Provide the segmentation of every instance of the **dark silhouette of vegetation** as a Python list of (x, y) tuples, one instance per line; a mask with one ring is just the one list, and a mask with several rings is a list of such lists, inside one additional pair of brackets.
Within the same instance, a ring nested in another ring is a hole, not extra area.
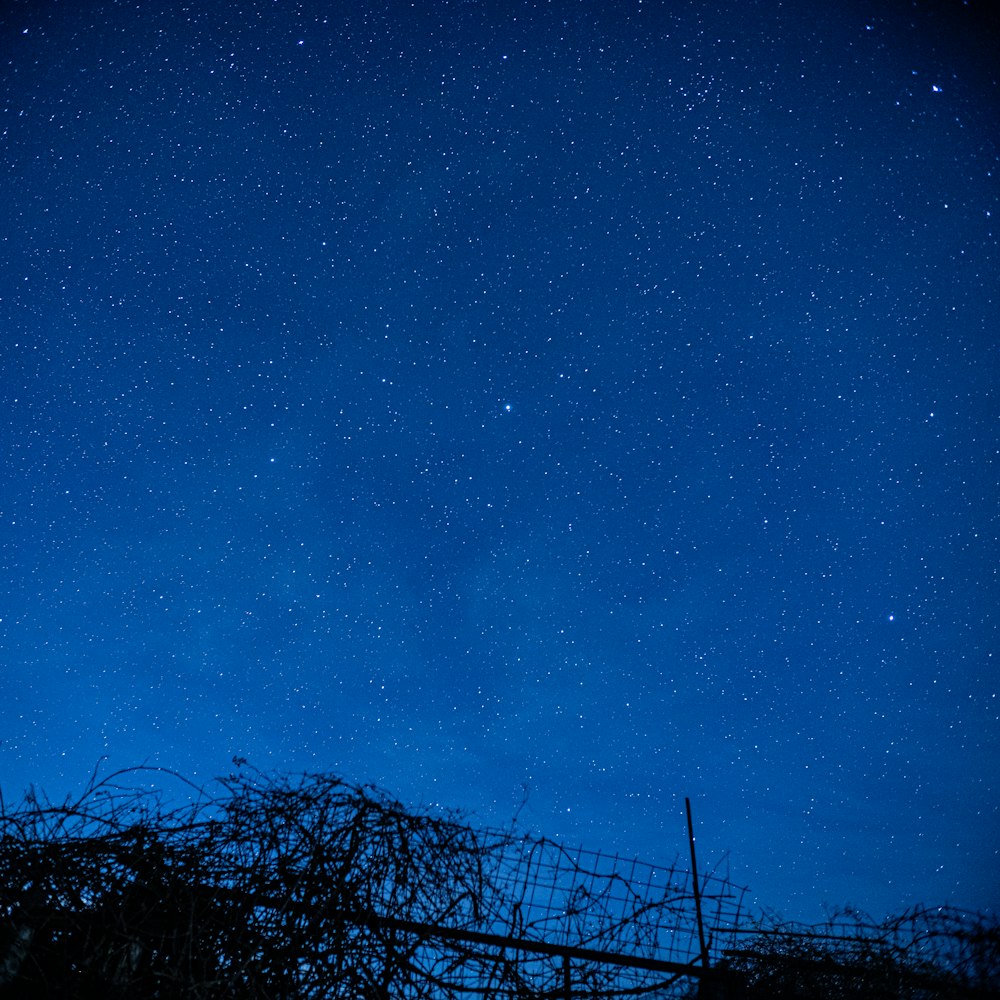
[[(142, 768), (94, 780), (79, 800), (56, 804), (30, 792), (15, 809), (0, 808), (0, 998), (143, 997), (379, 998), (406, 997), (620, 995), (678, 984), (698, 958), (689, 873), (573, 851), (517, 830), (475, 830), (454, 815), (430, 816), (409, 811), (377, 789), (356, 787), (330, 775), (268, 778), (235, 761), (240, 771), (219, 782), (212, 795), (195, 788), (190, 804), (169, 808), (159, 794), (142, 787), (166, 773)], [(701, 895), (707, 924), (717, 943), (738, 911), (738, 894), (724, 879), (706, 878)], [(624, 954), (631, 966), (606, 960)]]
[(375, 788), (356, 787), (330, 775), (268, 778), (234, 760), (238, 770), (206, 792), (189, 785), (188, 803), (174, 807), (148, 787), (167, 772), (140, 768), (93, 780), (79, 800), (53, 803), (31, 791), (11, 810), (0, 797), (0, 999), (83, 998), (343, 998), (353, 1000), (480, 997), (569, 999), (638, 996), (890, 998), (998, 996), (997, 926), (950, 910), (919, 911), (877, 928), (859, 919), (817, 932), (749, 922), (741, 909), (742, 890), (714, 874), (699, 877), (702, 929), (695, 922), (691, 873), (563, 847), (519, 830), (476, 830), (453, 814), (429, 816), (408, 810)]
[(851, 908), (838, 911), (823, 926), (807, 927), (783, 924), (773, 918), (759, 920), (749, 942), (730, 953), (728, 965), (741, 976), (745, 1000), (863, 1000), (983, 1000), (1000, 996), (1000, 928), (995, 920), (949, 907), (916, 908), (900, 916), (878, 923)]

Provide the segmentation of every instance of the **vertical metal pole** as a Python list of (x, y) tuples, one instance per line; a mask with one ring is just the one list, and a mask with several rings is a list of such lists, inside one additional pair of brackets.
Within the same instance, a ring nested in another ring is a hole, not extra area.
[(709, 957), (704, 932), (698, 871), (695, 848), (695, 839), (694, 835), (690, 799), (686, 797), (685, 802), (689, 841), (691, 858), (693, 887), (702, 964), (706, 970), (709, 966)]

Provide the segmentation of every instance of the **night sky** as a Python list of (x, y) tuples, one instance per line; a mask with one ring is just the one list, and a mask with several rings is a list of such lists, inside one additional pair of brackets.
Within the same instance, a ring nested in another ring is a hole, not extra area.
[(147, 762), (207, 783), (239, 754), (264, 771), (333, 771), (354, 782), (376, 782), (413, 807), (458, 807), (486, 826), (520, 819), (539, 834), (666, 863), (686, 850), (683, 796), (692, 797), (700, 861), (751, 887), (755, 903), (805, 921), (848, 902), (879, 917), (917, 903), (1000, 908), (1000, 707), (997, 646), (1000, 599), (1000, 99), (997, 16), (980, 3), (576, 2), (133, 3), (21, 1), (2, 14), (2, 194), (0, 298), (0, 786), (9, 805), (32, 782), (56, 798), (83, 786), (101, 757), (105, 770)]

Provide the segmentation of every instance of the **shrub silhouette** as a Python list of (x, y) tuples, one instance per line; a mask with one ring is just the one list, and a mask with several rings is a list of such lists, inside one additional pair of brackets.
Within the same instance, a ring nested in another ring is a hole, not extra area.
[(731, 955), (731, 967), (741, 975), (745, 1000), (849, 1000), (960, 1000), (983, 1000), (1000, 996), (1000, 931), (995, 920), (947, 907), (919, 908), (878, 924), (853, 909), (838, 910), (825, 925), (806, 928), (784, 925), (772, 918), (758, 922), (758, 932), (748, 944)]
[[(169, 772), (141, 767), (93, 780), (79, 799), (55, 804), (31, 791), (10, 811), (0, 798), (0, 1000), (194, 998), (394, 1000), (398, 998), (603, 998), (650, 995), (675, 997), (928, 1000), (932, 997), (981, 999), (1000, 995), (1000, 942), (996, 922), (946, 909), (918, 910), (879, 926), (845, 910), (826, 928), (791, 928), (769, 919), (739, 928), (739, 895), (726, 879), (700, 877), (702, 904), (712, 911), (713, 975), (703, 977), (691, 909), (691, 880), (686, 872), (631, 863), (630, 871), (645, 870), (647, 882), (591, 866), (550, 842), (516, 831), (474, 830), (453, 813), (431, 817), (408, 810), (375, 788), (353, 786), (331, 775), (263, 776), (236, 758), (237, 772), (219, 781), (214, 795), (190, 785), (187, 804), (172, 808), (148, 786)], [(749, 932), (742, 947), (729, 949), (724, 968), (717, 959), (739, 930)], [(539, 872), (549, 904), (530, 898)], [(563, 866), (544, 868), (553, 853)]]
[(222, 781), (223, 795), (168, 810), (154, 793), (120, 784), (144, 777), (141, 768), (93, 784), (79, 801), (55, 805), (30, 794), (15, 812), (4, 812), (0, 834), (0, 997), (239, 997), (376, 996), (427, 991), (433, 983), (410, 966), (416, 944), (365, 918), (386, 911), (421, 923), (448, 919), (460, 926), (484, 896), (482, 845), (472, 831), (451, 820), (414, 815), (375, 790), (356, 788), (330, 776), (272, 779), (245, 772)]

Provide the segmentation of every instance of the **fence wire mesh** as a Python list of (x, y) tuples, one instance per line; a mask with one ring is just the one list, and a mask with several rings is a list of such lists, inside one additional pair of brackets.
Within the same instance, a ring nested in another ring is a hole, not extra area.
[[(687, 964), (701, 960), (692, 874), (679, 865), (661, 866), (614, 854), (568, 847), (543, 838), (495, 838), (498, 848), (490, 878), (498, 908), (493, 930), (518, 938), (541, 939), (562, 945)], [(717, 954), (731, 944), (734, 930), (739, 927), (744, 891), (723, 877), (701, 874), (699, 885), (710, 954)]]
[[(0, 995), (23, 996), (28, 985), (64, 996), (95, 987), (108, 996), (414, 997), (614, 995), (672, 989), (678, 969), (701, 959), (690, 871), (561, 845), (516, 829), (478, 829), (456, 817), (415, 814), (375, 789), (353, 786), (326, 774), (272, 780), (250, 771), (229, 777), (215, 793), (173, 810), (142, 782), (150, 776), (141, 770), (95, 782), (78, 801), (54, 804), (29, 795), (17, 808), (0, 813)], [(701, 886), (711, 956), (731, 947), (744, 892), (719, 876), (703, 876)]]
[(711, 978), (706, 978), (695, 901), (695, 881), (684, 865), (658, 866), (613, 854), (568, 847), (518, 829), (480, 829), (456, 815), (425, 815), (405, 808), (376, 789), (353, 786), (331, 775), (269, 778), (244, 769), (181, 807), (169, 807), (152, 786), (164, 775), (141, 769), (93, 781), (81, 798), (56, 804), (30, 793), (9, 809), (0, 794), (0, 1000), (100, 996), (109, 1000), (154, 997), (368, 1000), (456, 1000), (465, 997), (567, 1000), (635, 996), (686, 997), (700, 988), (732, 988), (725, 966), (740, 976), (739, 996), (811, 995), (922, 1000), (935, 996), (986, 998), (1000, 992), (1000, 934), (995, 921), (944, 908), (918, 910), (880, 925), (844, 912), (826, 928), (793, 928), (744, 911), (744, 890), (716, 874), (699, 874), (698, 885)]

